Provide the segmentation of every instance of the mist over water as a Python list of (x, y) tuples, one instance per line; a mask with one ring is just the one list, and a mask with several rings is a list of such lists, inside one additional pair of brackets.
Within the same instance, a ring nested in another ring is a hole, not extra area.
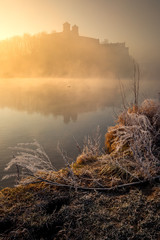
[[(114, 79), (104, 80), (106, 79), (76, 79), (62, 78), (60, 79), (26, 79), (12, 80), (14, 79), (2, 80), (0, 82), (0, 107), (2, 108), (7, 107), (14, 110), (22, 112), (26, 112), (29, 114), (38, 113), (42, 115), (47, 116), (51, 115), (55, 117), (62, 116), (64, 123), (68, 123), (72, 121), (76, 122), (80, 114), (99, 110), (106, 107), (110, 107), (114, 105), (119, 105), (120, 101), (120, 96), (119, 89), (116, 84)], [(115, 94), (118, 97), (115, 100)]]
[[(63, 160), (57, 151), (57, 143), (60, 142), (69, 155), (74, 160), (78, 153), (73, 137), (74, 136), (81, 145), (85, 135), (92, 135), (95, 131), (97, 126), (100, 126), (102, 137), (102, 146), (104, 141), (104, 135), (107, 131), (107, 127), (114, 124), (115, 112), (118, 113), (122, 105), (122, 101), (119, 80), (123, 84), (126, 96), (126, 101), (133, 102), (132, 79), (120, 79), (111, 77), (107, 78), (50, 78), (18, 79), (0, 79), (0, 129), (1, 133), (0, 142), (0, 177), (4, 175), (3, 169), (12, 156), (12, 151), (8, 147), (13, 147), (18, 143), (22, 142), (24, 143), (31, 142), (35, 139), (40, 142), (46, 151), (53, 163), (55, 167), (59, 168), (64, 166)], [(140, 89), (140, 101), (146, 98), (158, 98), (159, 81), (152, 79), (153, 80), (142, 79)], [(1, 183), (2, 186), (6, 186), (11, 185), (12, 179)], [(15, 172), (15, 169), (10, 170)]]
[[(139, 65), (141, 74), (140, 79), (140, 102), (147, 98), (158, 98), (160, 72), (158, 67), (159, 63), (151, 58), (150, 61), (144, 60), (138, 65), (130, 54), (130, 49), (126, 46), (125, 42), (115, 43), (110, 43), (106, 40), (102, 42), (97, 39), (80, 35), (78, 25), (71, 26), (68, 22), (64, 22), (62, 32), (53, 32), (49, 34), (44, 32), (33, 35), (27, 34), (0, 41), (0, 139), (0, 177), (5, 174), (3, 170), (12, 157), (13, 153), (9, 147), (13, 147), (18, 143), (26, 143), (31, 142), (35, 139), (42, 145), (56, 168), (64, 167), (64, 163), (62, 158), (57, 151), (57, 145), (59, 141), (67, 153), (71, 157), (75, 160), (78, 153), (73, 137), (82, 145), (84, 137), (94, 133), (99, 124), (102, 136), (102, 147), (104, 144), (104, 137), (108, 127), (114, 124), (115, 115), (119, 113), (124, 101), (126, 105), (133, 103), (134, 99), (133, 89), (134, 67)], [(1, 183), (2, 186), (9, 186), (13, 185), (12, 179)], [(15, 172), (13, 168), (10, 173)]]

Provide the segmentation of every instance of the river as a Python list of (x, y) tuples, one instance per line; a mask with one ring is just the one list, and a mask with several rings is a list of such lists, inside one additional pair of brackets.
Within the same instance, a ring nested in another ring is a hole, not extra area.
[[(123, 86), (126, 97), (126, 102), (132, 102), (133, 98), (133, 82), (131, 79), (127, 80), (122, 80), (111, 78), (105, 79), (96, 79), (50, 78), (0, 79), (0, 179), (5, 175), (4, 169), (6, 165), (11, 159), (13, 154), (10, 148), (16, 146), (17, 143), (25, 143), (32, 142), (34, 138), (41, 144), (50, 158), (54, 166), (58, 169), (64, 166), (64, 162), (57, 150), (57, 145), (59, 141), (66, 153), (74, 160), (79, 153), (75, 143), (74, 137), (81, 146), (83, 144), (83, 140), (86, 135), (93, 135), (99, 125), (102, 137), (102, 145), (103, 147), (104, 137), (108, 127), (114, 124), (115, 118), (122, 106), (122, 92), (120, 86)], [(146, 98), (158, 98), (158, 93), (160, 89), (159, 80), (142, 80), (140, 83), (140, 101)], [(0, 187), (11, 186), (14, 184), (14, 179), (12, 178), (0, 182)], [(16, 169), (12, 168), (9, 173), (13, 173)]]

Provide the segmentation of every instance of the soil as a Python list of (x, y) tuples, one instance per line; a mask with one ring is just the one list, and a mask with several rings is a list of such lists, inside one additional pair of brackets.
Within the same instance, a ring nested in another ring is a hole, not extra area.
[(156, 240), (160, 239), (160, 198), (159, 183), (149, 184), (142, 187), (135, 187), (108, 192), (84, 191), (78, 191), (62, 188), (57, 188), (41, 183), (24, 186), (20, 186), (15, 188), (6, 188), (0, 191), (0, 240), (7, 240), (21, 239), (26, 240), (82, 240), (105, 240), (109, 239), (122, 240)]

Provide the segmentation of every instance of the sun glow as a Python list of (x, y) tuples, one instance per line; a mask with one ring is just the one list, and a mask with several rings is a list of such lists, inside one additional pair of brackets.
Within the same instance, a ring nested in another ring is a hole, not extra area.
[(80, 34), (84, 36), (88, 36), (102, 40), (107, 39), (111, 42), (126, 42), (126, 45), (130, 47), (130, 53), (135, 57), (142, 55), (145, 59), (148, 52), (149, 58), (151, 54), (159, 52), (159, 41), (160, 37), (159, 28), (159, 16), (160, 3), (159, 1), (145, 0), (137, 1), (127, 0), (116, 0), (112, 1), (106, 0), (67, 0), (33, 0), (0, 0), (0, 40), (19, 35), (21, 36), (25, 33), (34, 34), (45, 31), (49, 33), (53, 31), (61, 32), (62, 28), (62, 24), (67, 21), (74, 25), (77, 24), (81, 30)]
[(34, 0), (36, 1), (28, 0), (29, 1), (21, 0), (5, 0), (4, 2), (0, 0), (0, 40), (1, 40), (15, 36), (19, 35), (21, 36), (25, 33), (35, 34), (36, 33), (46, 31), (46, 32), (50, 32), (54, 30), (61, 30), (60, 27), (60, 23), (62, 26), (62, 20), (59, 19), (61, 15), (57, 10), (56, 6), (52, 8), (50, 1)]

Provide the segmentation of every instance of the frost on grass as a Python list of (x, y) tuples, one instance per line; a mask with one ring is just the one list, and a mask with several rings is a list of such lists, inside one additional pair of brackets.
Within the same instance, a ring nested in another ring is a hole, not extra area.
[(76, 145), (80, 153), (76, 160), (71, 163), (65, 151), (59, 145), (58, 149), (65, 163), (65, 167), (55, 172), (50, 160), (41, 146), (37, 141), (27, 144), (22, 143), (13, 148), (16, 153), (12, 160), (8, 164), (5, 170), (10, 169), (14, 164), (17, 168), (17, 172), (19, 181), (20, 184), (31, 183), (35, 181), (41, 181), (58, 186), (80, 188), (110, 188), (135, 182), (141, 182), (151, 180), (160, 175), (160, 103), (150, 100), (146, 100), (139, 106), (133, 106), (119, 115), (117, 123), (114, 127), (110, 127), (105, 137), (105, 144), (108, 152), (102, 152), (100, 130), (98, 126), (96, 133), (93, 137), (87, 136), (84, 140), (82, 148), (75, 139)]
[[(98, 178), (92, 173), (93, 169), (86, 169), (89, 167), (90, 168), (92, 163), (98, 162), (98, 158), (101, 154), (101, 147), (100, 149), (101, 141), (100, 129), (98, 126), (96, 132), (93, 137), (89, 136), (85, 137), (84, 142), (81, 148), (76, 140), (76, 145), (79, 150), (80, 154), (77, 158), (77, 161), (71, 161), (72, 159), (67, 156), (67, 154), (59, 144), (57, 148), (58, 151), (61, 155), (64, 162), (64, 167), (58, 171), (54, 171), (52, 164), (41, 145), (36, 141), (32, 143), (21, 143), (16, 146), (12, 148), (14, 155), (13, 159), (7, 164), (5, 170), (9, 170), (11, 167), (15, 166), (17, 169), (17, 176), (18, 184), (25, 184), (32, 183), (37, 181), (44, 182), (58, 186), (61, 184), (72, 186), (76, 188), (82, 185), (84, 186), (86, 183), (84, 180), (84, 175), (90, 178), (95, 182), (97, 182), (96, 178)], [(82, 165), (86, 165), (86, 167), (80, 169), (82, 170), (77, 172), (77, 165)], [(10, 177), (12, 175), (6, 175), (3, 179)], [(100, 186), (100, 183), (97, 184)]]
[(136, 176), (144, 179), (151, 178), (157, 174), (159, 174), (160, 168), (160, 103), (153, 100), (145, 100), (140, 107), (132, 107), (125, 111), (119, 116), (117, 125), (109, 128), (106, 135), (106, 139), (105, 143), (108, 151), (118, 164), (124, 169), (131, 172)]
[(89, 162), (96, 161), (97, 159), (101, 154), (101, 140), (100, 127), (98, 126), (94, 135), (92, 136), (94, 137), (88, 136), (87, 135), (84, 139), (84, 141), (83, 146), (81, 151), (81, 147), (77, 147), (80, 149), (80, 154), (77, 158), (76, 162), (78, 163), (76, 164), (84, 164)]
[[(41, 145), (35, 140), (31, 143), (20, 143), (16, 146), (12, 148), (11, 148), (13, 152), (13, 157), (10, 162), (6, 165), (5, 171), (9, 170), (11, 167), (16, 166), (17, 168), (17, 173), (19, 180), (21, 179), (25, 179), (26, 177), (26, 181), (29, 181), (29, 179), (27, 180), (26, 176), (28, 176), (32, 177), (38, 175), (39, 171), (41, 174), (54, 170), (53, 166), (48, 156)], [(2, 178), (5, 179), (16, 175), (14, 174), (10, 175), (7, 175)]]

